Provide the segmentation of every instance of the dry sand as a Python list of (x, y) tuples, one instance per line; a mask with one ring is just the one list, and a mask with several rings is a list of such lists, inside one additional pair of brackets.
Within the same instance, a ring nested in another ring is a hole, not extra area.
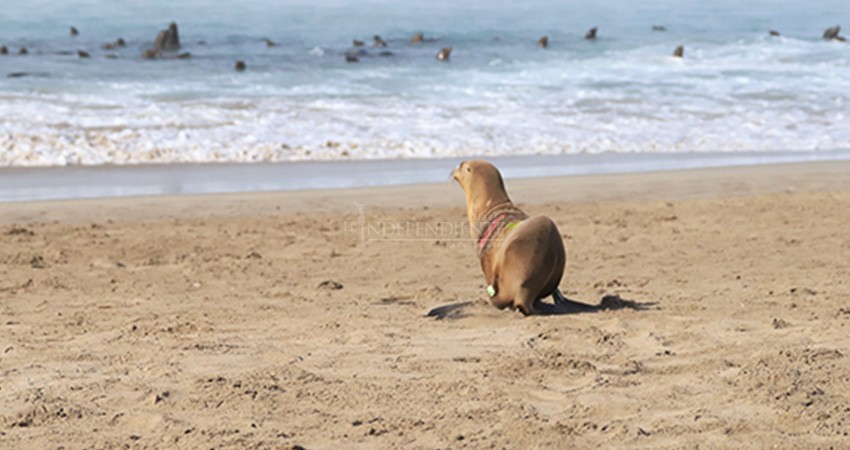
[[(530, 213), (553, 216), (564, 236), (569, 255), (563, 289), (572, 299), (594, 304), (609, 293), (635, 302), (634, 308), (528, 318), (488, 306), (474, 250), (445, 236), (377, 236), (379, 223), (464, 223), (463, 194), (453, 185), (308, 192), (2, 204), (0, 212), (0, 448), (459, 448), (717, 447), (848, 448), (850, 428), (850, 163), (840, 162), (627, 175), (507, 181), (510, 194)], [(365, 205), (369, 242), (362, 244), (355, 200)], [(440, 319), (425, 316), (433, 307), (471, 301)]]

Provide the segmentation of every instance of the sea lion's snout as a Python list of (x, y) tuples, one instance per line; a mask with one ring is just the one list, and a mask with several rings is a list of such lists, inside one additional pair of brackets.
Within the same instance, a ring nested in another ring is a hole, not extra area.
[(459, 179), (460, 170), (464, 163), (462, 160), (455, 168), (453, 168), (449, 175), (449, 179), (453, 179), (457, 182), (460, 183), (460, 177)]

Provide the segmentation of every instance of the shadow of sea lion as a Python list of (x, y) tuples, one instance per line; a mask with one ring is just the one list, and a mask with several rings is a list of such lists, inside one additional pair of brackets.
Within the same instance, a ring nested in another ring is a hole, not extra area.
[[(558, 304), (548, 303), (538, 300), (535, 304), (535, 315), (563, 315), (585, 313), (592, 313), (625, 309), (640, 311), (653, 308), (656, 304), (655, 302), (639, 302), (622, 298), (618, 295), (604, 295), (598, 305), (591, 305), (567, 299)], [(432, 309), (425, 315), (439, 320), (446, 319), (458, 319), (470, 316), (471, 310), (479, 304), (484, 306), (483, 302), (467, 301), (440, 306)], [(492, 310), (492, 305), (485, 305)]]

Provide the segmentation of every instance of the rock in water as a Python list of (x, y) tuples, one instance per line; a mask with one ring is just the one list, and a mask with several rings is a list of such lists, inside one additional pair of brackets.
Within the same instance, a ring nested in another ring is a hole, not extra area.
[(179, 34), (177, 24), (172, 22), (166, 30), (162, 30), (158, 35), (155, 42), (155, 48), (160, 51), (176, 51), (180, 49)]

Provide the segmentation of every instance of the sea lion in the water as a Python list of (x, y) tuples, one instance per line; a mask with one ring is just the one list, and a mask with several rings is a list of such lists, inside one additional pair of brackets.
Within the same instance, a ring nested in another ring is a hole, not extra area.
[(90, 54), (87, 52), (83, 50), (78, 50), (77, 53), (78, 57), (82, 59), (85, 58), (90, 58)]
[(274, 47), (278, 45), (275, 42), (268, 38), (264, 38), (263, 41), (266, 43), (267, 47)]
[(366, 44), (362, 41), (355, 39), (352, 41), (352, 45), (356, 47), (361, 47), (365, 45)]
[(159, 50), (153, 49), (148, 49), (143, 51), (141, 55), (143, 59), (156, 59), (160, 54)]
[(423, 42), (424, 40), (424, 33), (420, 32), (414, 35), (410, 40), (411, 44), (419, 44)]
[(7, 55), (8, 53), (8, 48), (4, 45), (2, 46), (0, 46), (0, 55)]
[(653, 25), (652, 27), (652, 31), (657, 32), (665, 32), (666, 30), (666, 28), (664, 26), (660, 25)]
[(562, 304), (566, 301), (558, 290), (566, 262), (566, 254), (562, 237), (555, 223), (549, 218), (542, 215), (531, 217), (512, 203), (505, 189), (503, 180), (497, 168), (487, 161), (463, 161), (452, 171), (452, 176), (464, 190), (471, 235), (476, 241), (477, 252), (487, 285), (487, 292), (493, 305), (499, 308), (513, 307), (526, 315), (533, 314), (539, 299), (552, 296), (557, 304)]
[(841, 28), (838, 24), (825, 30), (823, 34), (823, 39), (828, 40), (832, 40), (845, 41), (846, 39), (839, 35)]
[(595, 40), (597, 37), (597, 27), (594, 27), (587, 31), (587, 32), (585, 36), (585, 39), (590, 40)]
[(387, 45), (385, 41), (378, 35), (373, 36), (373, 46), (378, 47), (386, 47)]
[(781, 35), (780, 34), (778, 31), (773, 30), (769, 30), (769, 35), (773, 37), (777, 37)]
[(453, 49), (452, 47), (446, 47), (444, 48), (443, 48), (438, 52), (436, 56), (438, 60), (444, 61), (448, 61), (450, 58), (451, 53)]
[(29, 52), (27, 48), (25, 47), (21, 47), (18, 52), (19, 55), (27, 55)]
[(77, 36), (79, 33), (79, 31), (73, 26), (70, 27), (70, 33), (69, 31), (70, 36)]
[(240, 72), (245, 71), (247, 67), (245, 62), (241, 60), (237, 60), (234, 65), (235, 70)]
[(544, 36), (537, 40), (537, 46), (541, 47), (542, 48), (547, 48), (549, 44), (549, 40), (548, 36)]
[(676, 48), (673, 53), (673, 56), (678, 58), (682, 58), (684, 53), (684, 47), (681, 45), (677, 47)]

